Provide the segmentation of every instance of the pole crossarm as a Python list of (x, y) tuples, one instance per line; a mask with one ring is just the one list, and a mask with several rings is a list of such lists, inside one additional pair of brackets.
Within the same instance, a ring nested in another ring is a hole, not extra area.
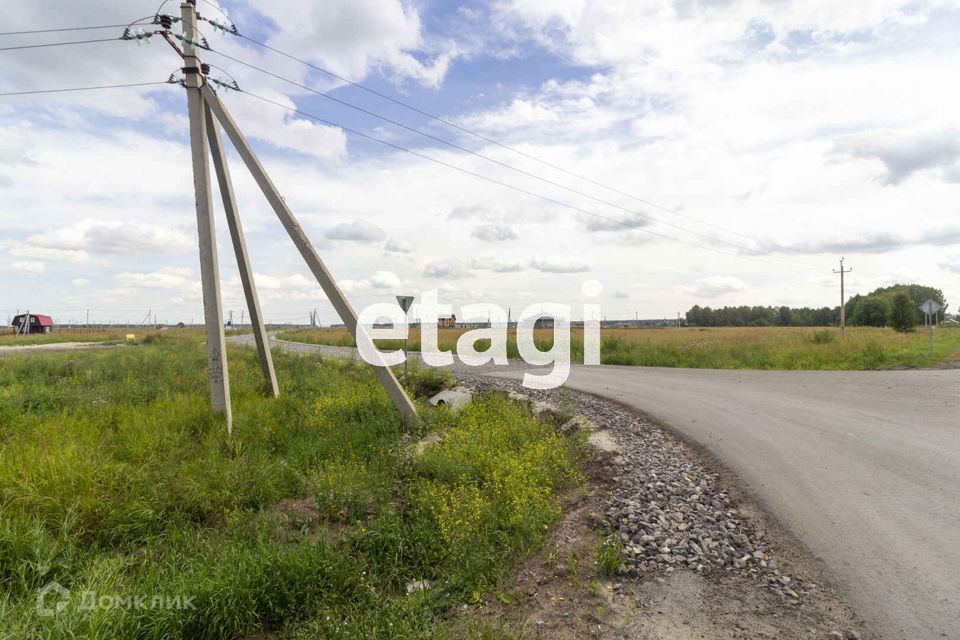
[[(204, 100), (230, 139), (233, 145), (260, 188), (296, 247), (346, 327), (352, 333), (361, 332), (366, 333), (366, 329), (358, 320), (357, 314), (344, 295), (263, 167), (244, 136), (216, 93), (207, 83), (200, 89)], [(374, 366), (374, 372), (408, 425), (414, 425), (417, 416), (415, 407), (388, 366)]]

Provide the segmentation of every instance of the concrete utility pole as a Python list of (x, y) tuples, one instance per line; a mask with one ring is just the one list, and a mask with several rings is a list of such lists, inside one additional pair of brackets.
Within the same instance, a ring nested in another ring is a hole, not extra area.
[(279, 389), (270, 351), (269, 341), (263, 321), (254, 279), (240, 219), (226, 156), (219, 130), (206, 103), (204, 110), (211, 152), (233, 245), (247, 306), (251, 314), (251, 322), (259, 357), (268, 393), (274, 397), (279, 397)]
[(192, 2), (183, 2), (180, 7), (185, 40), (183, 50), (185, 82), (188, 100), (192, 162), (199, 240), (199, 247), (208, 362), (208, 376), (213, 412), (223, 414), (226, 420), (228, 434), (232, 432), (232, 414), (223, 322), (223, 315), (214, 221), (212, 214), (212, 197), (209, 166), (207, 158), (208, 135), (204, 101), (201, 91), (204, 81), (200, 60), (196, 54), (198, 47), (190, 43), (198, 40), (196, 8)]
[[(283, 198), (262, 166), (237, 125), (209, 84), (204, 84), (201, 90), (202, 96), (231, 141), (268, 201), (293, 242), (350, 333), (366, 332), (355, 311), (338, 286)], [(415, 408), (390, 368), (385, 366), (374, 366), (374, 372), (408, 425), (414, 425), (417, 416)]]
[(840, 270), (833, 270), (834, 273), (840, 273), (840, 296), (841, 300), (840, 309), (840, 320), (841, 336), (845, 336), (845, 302), (844, 279), (844, 275), (847, 273), (852, 272), (852, 268), (848, 269), (844, 269), (844, 259), (842, 256), (839, 261), (840, 265)]

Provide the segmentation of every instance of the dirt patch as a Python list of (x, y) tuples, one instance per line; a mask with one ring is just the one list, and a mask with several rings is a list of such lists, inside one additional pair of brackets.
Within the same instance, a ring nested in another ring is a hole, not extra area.
[(339, 522), (330, 522), (325, 519), (315, 499), (311, 497), (292, 499), (285, 499), (278, 502), (269, 509), (269, 513), (277, 519), (276, 535), (279, 540), (291, 543), (299, 542), (305, 539), (317, 540), (322, 539), (331, 545), (340, 545), (349, 529), (347, 524)]

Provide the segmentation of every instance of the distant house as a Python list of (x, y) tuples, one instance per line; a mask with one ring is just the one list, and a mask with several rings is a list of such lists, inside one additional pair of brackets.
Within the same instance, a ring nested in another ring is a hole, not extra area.
[(440, 328), (452, 328), (456, 326), (456, 315), (445, 315), (438, 317), (437, 326)]
[(534, 329), (553, 329), (555, 325), (555, 317), (542, 313), (537, 315), (520, 319), (517, 323), (517, 326), (528, 326), (532, 325)]
[[(33, 334), (52, 333), (54, 325), (53, 319), (50, 316), (38, 314), (29, 314), (29, 320), (27, 320), (27, 314), (21, 314), (14, 317), (12, 325), (18, 333), (28, 333)], [(25, 322), (27, 325), (27, 330), (23, 329)]]
[(545, 315), (541, 315), (537, 317), (534, 323), (534, 329), (553, 329), (554, 327), (555, 321), (554, 317)]

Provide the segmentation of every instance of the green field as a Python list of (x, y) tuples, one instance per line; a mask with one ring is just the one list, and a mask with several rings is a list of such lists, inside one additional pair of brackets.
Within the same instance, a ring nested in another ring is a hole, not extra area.
[(12, 332), (0, 333), (0, 346), (18, 346), (47, 344), (69, 342), (107, 342), (114, 343), (126, 340), (126, 335), (134, 335), (136, 340), (141, 340), (149, 336), (157, 334), (159, 330), (152, 328), (121, 328), (105, 327), (101, 329), (81, 329), (57, 330), (48, 334), (17, 335)]
[[(405, 433), (398, 414), (368, 368), (351, 362), (274, 354), (282, 397), (265, 399), (254, 349), (230, 350), (235, 423), (232, 438), (209, 412), (203, 352), (199, 336), (164, 335), (117, 350), (8, 358), (0, 362), (0, 638), (461, 638), (465, 633), (447, 615), (459, 603), (479, 601), (515, 561), (540, 544), (549, 526), (559, 518), (558, 493), (577, 482), (581, 446), (534, 419), (528, 408), (495, 396), (479, 399), (457, 417), (425, 408), (417, 435)], [(71, 591), (66, 608), (48, 617), (37, 610), (37, 591), (54, 581)], [(430, 430), (442, 430), (446, 437), (421, 456), (413, 455), (410, 442)], [(413, 581), (426, 588), (407, 591)]]
[[(934, 354), (928, 355), (928, 335), (923, 327), (912, 333), (897, 333), (891, 329), (868, 327), (848, 327), (843, 339), (836, 328), (768, 327), (735, 328), (683, 328), (604, 329), (601, 338), (601, 361), (606, 364), (646, 366), (730, 369), (850, 370), (930, 367), (960, 362), (960, 327), (938, 327), (935, 331)], [(283, 332), (277, 336), (286, 340), (343, 346), (355, 346), (353, 338), (343, 329), (302, 329)], [(455, 350), (457, 339), (465, 329), (440, 329), (439, 344), (442, 350)], [(583, 362), (582, 332), (574, 329), (571, 340), (573, 362)], [(547, 349), (552, 343), (552, 330), (545, 329), (534, 332), (539, 349)], [(510, 333), (507, 354), (513, 358), (519, 358), (514, 335)], [(420, 350), (419, 331), (411, 329), (410, 350)], [(402, 341), (377, 341), (383, 349), (402, 349)]]

